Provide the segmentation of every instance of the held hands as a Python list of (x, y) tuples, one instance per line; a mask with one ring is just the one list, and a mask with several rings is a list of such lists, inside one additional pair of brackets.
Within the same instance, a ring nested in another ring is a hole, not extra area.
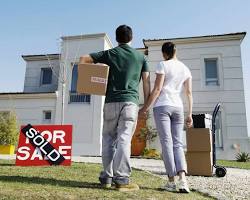
[(139, 111), (138, 116), (140, 119), (146, 119), (148, 115), (148, 111), (147, 111), (143, 108), (142, 107)]
[(185, 120), (185, 124), (187, 128), (191, 128), (193, 125), (193, 120), (191, 115), (190, 115), (188, 116), (187, 116)]

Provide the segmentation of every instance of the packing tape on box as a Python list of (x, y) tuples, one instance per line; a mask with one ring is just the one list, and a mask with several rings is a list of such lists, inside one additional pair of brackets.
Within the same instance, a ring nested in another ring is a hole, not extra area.
[(98, 77), (91, 77), (91, 82), (95, 83), (99, 83), (106, 84), (107, 83), (107, 79), (106, 78)]

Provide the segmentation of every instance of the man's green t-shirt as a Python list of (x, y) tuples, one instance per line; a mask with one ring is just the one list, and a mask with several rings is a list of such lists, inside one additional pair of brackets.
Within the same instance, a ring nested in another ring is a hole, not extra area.
[(96, 53), (91, 53), (90, 55), (95, 63), (102, 63), (106, 64), (110, 67), (109, 72), (108, 82), (105, 103), (118, 102), (133, 102), (139, 105), (139, 84), (141, 77), (141, 73), (144, 72), (149, 71), (147, 62), (144, 55), (133, 48), (126, 44), (122, 44), (110, 50), (103, 51)]

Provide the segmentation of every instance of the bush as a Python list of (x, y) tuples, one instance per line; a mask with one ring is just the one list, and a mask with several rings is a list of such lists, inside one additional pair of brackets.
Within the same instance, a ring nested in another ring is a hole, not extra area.
[(149, 149), (145, 148), (142, 153), (142, 156), (146, 158), (151, 158), (160, 159), (161, 157), (160, 153), (155, 149)]
[(19, 134), (18, 128), (17, 126), (17, 122), (15, 113), (11, 112), (1, 112), (0, 115), (0, 145), (16, 145), (17, 143), (18, 138)]
[(250, 154), (245, 152), (241, 152), (237, 154), (236, 157), (237, 162), (246, 162), (250, 161)]
[(140, 135), (138, 135), (139, 138), (149, 142), (149, 146), (150, 144), (150, 143), (154, 141), (157, 136), (157, 130), (151, 126), (148, 126), (148, 124), (145, 128), (141, 128), (140, 133)]

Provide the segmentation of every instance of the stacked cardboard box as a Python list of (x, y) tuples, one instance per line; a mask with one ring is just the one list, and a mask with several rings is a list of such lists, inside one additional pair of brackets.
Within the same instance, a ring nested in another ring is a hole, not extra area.
[(196, 115), (192, 115), (193, 120), (193, 124), (194, 128), (210, 128), (211, 130), (212, 126), (212, 115), (210, 114), (194, 114)]
[(187, 140), (187, 152), (186, 157), (187, 161), (188, 173), (190, 175), (211, 176), (213, 175), (212, 150), (212, 134), (210, 129), (208, 128), (191, 128), (187, 130), (186, 138)]

